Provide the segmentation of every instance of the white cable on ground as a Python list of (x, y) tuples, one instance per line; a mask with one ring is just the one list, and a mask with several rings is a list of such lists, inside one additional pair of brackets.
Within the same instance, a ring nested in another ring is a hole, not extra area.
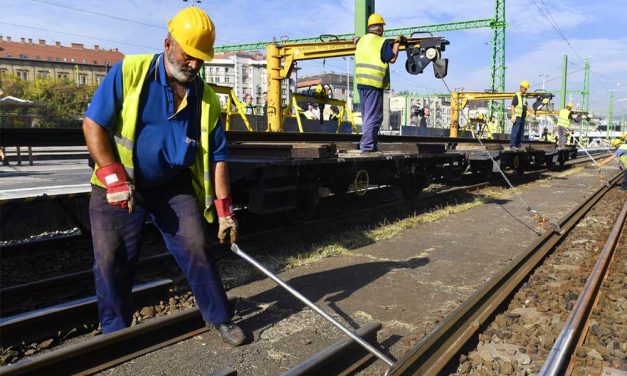
[[(516, 189), (499, 166), (501, 165), (496, 162), (479, 137), (475, 136), (473, 131), (471, 133), (473, 136), (480, 144), (484, 148), (493, 164), (501, 175), (508, 185), (510, 189), (514, 190), (514, 195), (518, 198), (528, 212), (532, 214), (531, 216), (534, 220), (542, 225), (543, 223), (547, 223), (553, 226), (555, 232), (561, 233), (561, 229), (558, 223), (552, 220), (548, 217), (540, 214), (537, 210), (532, 209), (530, 205), (523, 199), (520, 191)], [(452, 98), (453, 97), (452, 93), (446, 81), (443, 78), (441, 79)], [(463, 111), (459, 111), (461, 115), (465, 117)]]

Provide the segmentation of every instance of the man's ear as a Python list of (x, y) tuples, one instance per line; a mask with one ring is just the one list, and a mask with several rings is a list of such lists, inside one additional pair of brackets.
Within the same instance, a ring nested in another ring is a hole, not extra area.
[(166, 37), (164, 41), (164, 48), (165, 52), (170, 53), (171, 49), (173, 45), (173, 41), (168, 37)]

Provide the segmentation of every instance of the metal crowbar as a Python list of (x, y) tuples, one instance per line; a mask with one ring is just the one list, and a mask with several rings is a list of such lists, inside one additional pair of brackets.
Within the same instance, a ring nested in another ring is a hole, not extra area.
[(354, 332), (337, 321), (293, 288), (280, 278), (243, 251), (241, 249), (237, 244), (233, 243), (231, 246), (231, 250), (239, 256), (251, 264), (299, 300), (308, 306), (328, 321), (330, 322), (368, 351), (384, 362), (390, 367), (394, 365), (394, 362), (383, 354), (377, 349)]

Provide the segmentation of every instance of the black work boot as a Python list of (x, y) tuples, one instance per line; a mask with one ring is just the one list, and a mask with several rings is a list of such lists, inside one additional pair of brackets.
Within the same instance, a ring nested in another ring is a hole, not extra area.
[(227, 344), (234, 347), (241, 345), (245, 341), (245, 336), (243, 330), (237, 325), (231, 322), (220, 324), (211, 324), (210, 326), (214, 328), (218, 333), (222, 341)]

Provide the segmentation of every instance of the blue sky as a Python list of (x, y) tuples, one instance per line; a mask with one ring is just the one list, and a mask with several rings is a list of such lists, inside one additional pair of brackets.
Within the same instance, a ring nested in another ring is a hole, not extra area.
[[(624, 26), (627, 2), (620, 0), (599, 1), (581, 0), (507, 0), (506, 16), (509, 26), (506, 31), (506, 90), (516, 90), (519, 80), (530, 80), (533, 89), (542, 87), (542, 75), (548, 75), (546, 89), (559, 89), (563, 54), (569, 55), (568, 90), (580, 90), (583, 85), (583, 58), (590, 57), (592, 67), (590, 108), (603, 115), (608, 112), (609, 90), (616, 90), (615, 99), (627, 98), (627, 37)], [(125, 53), (145, 53), (162, 49), (167, 20), (188, 3), (178, 0), (112, 0), (108, 1), (84, 0), (0, 0), (0, 35), (18, 38), (46, 39), (48, 43), (59, 40), (65, 45), (74, 42), (110, 48), (116, 47)], [(297, 38), (328, 34), (348, 33), (354, 30), (354, 0), (319, 0), (315, 1), (287, 0), (264, 1), (224, 0), (204, 0), (198, 5), (209, 13), (217, 27), (217, 45), (269, 40), (275, 37), (287, 36)], [(494, 1), (378, 0), (375, 10), (383, 15), (389, 28), (488, 18), (493, 17)], [(489, 84), (492, 30), (476, 29), (439, 34), (451, 41), (444, 56), (449, 58), (449, 73), (446, 81), (451, 88), (464, 88), (468, 90), (484, 90)], [(423, 75), (411, 76), (404, 71), (404, 57), (392, 66), (393, 89), (423, 92), (446, 92), (444, 84), (432, 76), (430, 67)], [(326, 71), (346, 72), (346, 62), (340, 58), (301, 63), (301, 75)], [(552, 16), (568, 43), (560, 35), (539, 10)], [(615, 113), (627, 112), (627, 100), (615, 103)], [(576, 104), (582, 101), (576, 93), (571, 100)], [(129, 23), (114, 16), (135, 21)]]

